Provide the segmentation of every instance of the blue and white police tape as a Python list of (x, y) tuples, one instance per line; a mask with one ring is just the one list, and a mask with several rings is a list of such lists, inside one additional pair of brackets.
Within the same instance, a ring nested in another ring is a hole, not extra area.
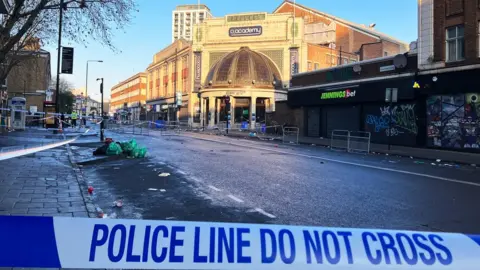
[(114, 268), (147, 269), (321, 269), (479, 269), (480, 261), (480, 237), (454, 233), (437, 233), (405, 231), (312, 227), (272, 225), (168, 221), (88, 219), (69, 218), (0, 216), (0, 267), (71, 268)]

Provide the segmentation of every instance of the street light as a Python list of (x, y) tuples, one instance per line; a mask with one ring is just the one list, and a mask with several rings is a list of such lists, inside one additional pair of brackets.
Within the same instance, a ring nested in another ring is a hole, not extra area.
[(103, 96), (103, 92), (104, 78), (97, 78), (97, 81), (101, 81), (100, 87), (101, 99), (101, 112), (100, 114), (102, 118), (100, 125), (101, 130), (100, 131), (100, 139), (102, 143), (104, 140), (104, 118), (103, 114), (104, 108)]
[(103, 60), (87, 60), (86, 65), (86, 80), (85, 93), (86, 99), (85, 108), (85, 112), (86, 114), (88, 103), (88, 70), (89, 62), (92, 62), (103, 63)]

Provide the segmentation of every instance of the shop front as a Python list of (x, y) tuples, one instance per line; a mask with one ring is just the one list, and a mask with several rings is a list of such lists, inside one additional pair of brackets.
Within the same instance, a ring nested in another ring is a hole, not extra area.
[[(395, 145), (416, 146), (418, 142), (420, 116), (418, 112), (421, 107), (415, 99), (415, 92), (413, 86), (415, 81), (414, 77), (407, 74), (386, 80), (380, 80), (363, 83), (348, 83), (336, 84), (332, 86), (307, 88), (300, 90), (291, 90), (288, 94), (288, 104), (292, 107), (304, 107), (305, 130), (303, 132), (305, 136), (330, 138), (333, 130), (363, 131), (371, 133), (371, 142), (376, 143), (389, 143)], [(387, 95), (391, 91), (397, 96), (392, 101), (386, 100)]]
[(451, 72), (445, 73), (436, 73), (421, 75), (418, 82), (421, 86), (420, 93), (426, 105), (426, 122), (427, 136), (426, 143), (428, 147), (465, 151), (480, 152), (480, 82), (478, 79), (479, 69), (475, 70)]

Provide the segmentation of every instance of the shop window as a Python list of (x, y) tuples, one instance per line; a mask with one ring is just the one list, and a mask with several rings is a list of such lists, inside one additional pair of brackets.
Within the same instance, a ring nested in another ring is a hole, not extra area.
[(467, 93), (469, 94), (449, 95), (440, 95), (432, 96), (427, 99), (427, 127), (428, 145), (436, 147), (463, 149), (480, 149), (480, 93)]
[(446, 62), (458, 61), (463, 60), (465, 56), (464, 43), (464, 25), (457, 26), (446, 28)]

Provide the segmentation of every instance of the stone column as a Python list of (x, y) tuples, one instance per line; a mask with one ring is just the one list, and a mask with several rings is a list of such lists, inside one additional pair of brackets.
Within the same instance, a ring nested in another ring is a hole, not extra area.
[(215, 114), (216, 102), (215, 104), (216, 97), (209, 97), (209, 106), (208, 110), (210, 114), (208, 125), (210, 127), (214, 127), (215, 123)]
[(220, 122), (220, 116), (221, 100), (219, 99), (215, 99), (216, 101), (216, 107), (215, 105), (216, 111), (216, 120), (217, 126)]
[(249, 112), (250, 118), (250, 127), (253, 131), (255, 129), (256, 117), (256, 101), (257, 97), (255, 96), (251, 96), (250, 108)]
[(230, 116), (231, 114), (230, 124), (230, 128), (234, 126), (235, 122), (235, 98), (233, 97), (231, 97), (230, 100), (231, 107), (230, 108), (231, 113)]

